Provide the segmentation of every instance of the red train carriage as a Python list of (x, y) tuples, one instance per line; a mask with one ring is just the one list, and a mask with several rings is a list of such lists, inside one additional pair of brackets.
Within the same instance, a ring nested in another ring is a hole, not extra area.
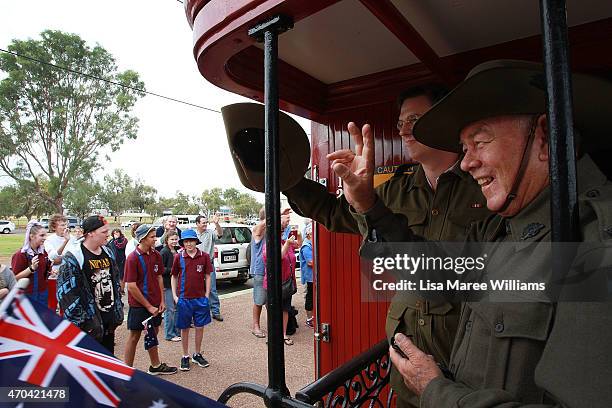
[[(342, 187), (325, 157), (327, 153), (352, 146), (345, 124), (350, 120), (360, 123), (369, 123), (374, 127), (377, 171), (381, 180), (397, 166), (410, 161), (404, 154), (395, 124), (398, 114), (394, 99), (400, 91), (411, 86), (436, 82), (454, 85), (476, 64), (492, 59), (515, 58), (543, 61), (543, 48), (553, 52), (564, 47), (564, 24), (568, 27), (569, 64), (573, 70), (609, 75), (612, 61), (612, 2), (604, 0), (567, 0), (567, 20), (562, 16), (547, 22), (540, 10), (565, 6), (565, 2), (520, 0), (514, 1), (464, 0), (432, 1), (390, 0), (185, 0), (186, 16), (193, 29), (193, 50), (199, 71), (208, 81), (232, 92), (264, 103), (265, 49), (248, 31), (276, 16), (287, 17), (287, 25), (278, 32), (277, 84), (280, 109), (312, 119), (312, 177), (327, 184), (328, 191), (341, 194)], [(316, 289), (315, 293), (316, 323), (314, 349), (317, 378), (322, 377), (372, 347), (384, 338), (384, 321), (388, 304), (360, 301), (358, 236), (329, 232), (320, 225), (316, 230)], [(548, 26), (560, 29), (561, 41), (554, 44), (543, 43), (541, 33)], [(554, 59), (544, 62), (555, 64)]]

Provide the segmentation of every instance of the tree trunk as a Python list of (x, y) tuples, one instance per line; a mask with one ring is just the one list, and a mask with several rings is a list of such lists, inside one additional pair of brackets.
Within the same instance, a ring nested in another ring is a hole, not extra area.
[(63, 215), (63, 209), (64, 211), (63, 202), (63, 197), (62, 195), (58, 195), (54, 200), (54, 204), (56, 208), (57, 213)]

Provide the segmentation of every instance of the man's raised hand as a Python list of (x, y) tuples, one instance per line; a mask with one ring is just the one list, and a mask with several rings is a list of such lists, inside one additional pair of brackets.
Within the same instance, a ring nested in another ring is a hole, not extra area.
[(374, 206), (376, 199), (373, 183), (374, 165), (374, 140), (372, 130), (369, 124), (365, 124), (361, 130), (356, 126), (354, 122), (349, 122), (347, 128), (355, 144), (355, 152), (349, 149), (340, 150), (327, 155), (327, 159), (332, 161), (332, 169), (343, 181), (343, 189), (345, 197), (349, 203), (357, 211), (361, 213), (366, 212)]

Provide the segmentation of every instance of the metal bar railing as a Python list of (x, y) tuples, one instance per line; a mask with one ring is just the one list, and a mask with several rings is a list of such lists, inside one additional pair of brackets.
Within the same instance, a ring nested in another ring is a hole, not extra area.
[(390, 407), (393, 394), (391, 389), (385, 401), (380, 400), (384, 390), (389, 383), (391, 364), (388, 352), (389, 345), (386, 339), (379, 342), (375, 346), (325, 375), (318, 380), (299, 390), (296, 394), (297, 399), (306, 403), (313, 404), (318, 403), (325, 407), (352, 407), (369, 406)]

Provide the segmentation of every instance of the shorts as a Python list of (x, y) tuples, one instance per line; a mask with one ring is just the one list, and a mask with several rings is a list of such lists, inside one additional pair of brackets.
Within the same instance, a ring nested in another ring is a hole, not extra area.
[(211, 323), (211, 317), (209, 304), (209, 300), (205, 297), (191, 299), (179, 298), (176, 308), (177, 309), (176, 326), (179, 329), (186, 329), (190, 328), (192, 322), (197, 329)]
[(254, 275), (253, 294), (253, 300), (255, 305), (259, 306), (263, 306), (266, 302), (266, 289), (263, 288), (264, 275)]
[[(144, 330), (144, 326), (141, 323), (152, 315), (146, 308), (142, 307), (134, 307), (130, 306), (128, 311), (127, 326), (128, 330), (140, 331)], [(151, 320), (153, 327), (159, 327), (161, 323), (163, 315), (159, 314), (154, 317)]]
[(281, 310), (284, 312), (289, 312), (291, 309), (291, 300), (293, 299), (293, 295), (290, 296), (284, 299), (281, 299), (280, 304), (281, 302)]
[(306, 311), (312, 311), (313, 309), (313, 282), (307, 282), (305, 296), (305, 305), (304, 307)]
[(282, 311), (287, 312), (291, 311), (292, 307), (292, 299), (293, 295), (291, 296), (290, 296), (285, 299), (281, 299), (281, 307)]

